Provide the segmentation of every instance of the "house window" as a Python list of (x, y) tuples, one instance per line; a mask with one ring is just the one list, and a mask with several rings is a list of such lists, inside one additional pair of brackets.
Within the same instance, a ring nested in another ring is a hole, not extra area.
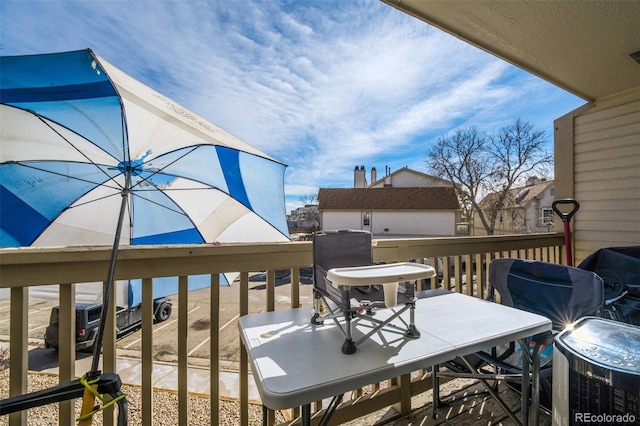
[(553, 209), (551, 208), (542, 208), (541, 211), (541, 225), (545, 226), (554, 224), (553, 223)]
[(365, 226), (370, 226), (371, 213), (369, 212), (364, 212), (362, 215), (362, 225)]

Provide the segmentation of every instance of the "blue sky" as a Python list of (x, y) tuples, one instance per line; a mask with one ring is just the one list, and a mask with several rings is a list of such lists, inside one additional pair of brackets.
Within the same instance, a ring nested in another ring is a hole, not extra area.
[(48, 53), (89, 48), (115, 66), (289, 166), (285, 175), (287, 212), (301, 204), (301, 197), (316, 193), (319, 187), (351, 187), (354, 166), (376, 167), (381, 178), (387, 166), (393, 171), (405, 166), (428, 174), (425, 157), (431, 143), (457, 127), (474, 126), (491, 132), (520, 117), (547, 131), (551, 145), (553, 138), (553, 120), (583, 104), (583, 100), (376, 0), (215, 1), (26, 1), (1, 0), (0, 5), (0, 55)]

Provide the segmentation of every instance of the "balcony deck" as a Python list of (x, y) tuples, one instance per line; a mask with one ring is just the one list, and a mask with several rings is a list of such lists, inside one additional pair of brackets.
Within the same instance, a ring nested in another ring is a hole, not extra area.
[[(143, 318), (140, 357), (141, 397), (139, 410), (143, 425), (154, 425), (154, 413), (160, 408), (154, 406), (154, 364), (159, 348), (154, 345), (154, 335), (144, 330), (153, 330), (152, 314), (152, 278), (164, 276), (178, 276), (177, 331), (173, 337), (176, 343), (177, 397), (177, 418), (179, 424), (187, 424), (189, 416), (189, 359), (188, 338), (192, 317), (188, 306), (187, 275), (211, 274), (211, 285), (208, 318), (210, 322), (208, 347), (209, 353), (210, 425), (216, 425), (221, 414), (221, 345), (225, 345), (223, 334), (232, 329), (237, 336), (237, 327), (229, 326), (222, 332), (221, 310), (225, 302), (219, 286), (218, 273), (240, 272), (236, 310), (231, 317), (250, 313), (249, 275), (254, 271), (266, 271), (262, 310), (288, 309), (306, 303), (301, 297), (300, 270), (312, 265), (312, 249), (310, 241), (293, 243), (176, 246), (156, 247), (121, 247), (115, 279), (143, 279)], [(59, 376), (62, 383), (85, 372), (76, 368), (74, 344), (75, 328), (73, 305), (76, 283), (104, 280), (110, 255), (110, 247), (45, 249), (41, 248), (0, 249), (0, 266), (1, 288), (10, 290), (10, 395), (26, 394), (28, 382), (28, 288), (35, 285), (58, 284), (60, 289), (60, 327)], [(486, 265), (495, 257), (517, 257), (562, 263), (562, 233), (483, 237), (392, 239), (378, 241), (374, 248), (375, 261), (397, 262), (413, 260), (438, 265), (437, 257), (442, 259), (444, 287), (478, 297), (484, 297), (486, 278)], [(429, 410), (419, 409), (426, 402), (431, 386), (429, 374), (418, 373), (373, 386), (371, 393), (357, 388), (335, 413), (336, 422), (350, 424), (373, 424), (386, 418), (397, 424), (430, 424)], [(463, 401), (463, 406), (454, 405), (452, 413), (466, 412), (469, 405), (473, 407), (464, 423), (457, 419), (455, 424), (497, 423), (503, 420), (502, 412), (480, 397)], [(249, 425), (249, 370), (245, 350), (239, 349), (239, 425)], [(105, 372), (116, 371), (115, 305), (107, 318), (102, 367)], [(276, 299), (276, 271), (291, 270), (291, 284), (287, 304)], [(72, 402), (59, 403), (60, 424), (75, 424)], [(9, 425), (28, 423), (27, 413), (16, 413), (9, 418)], [(393, 410), (405, 416), (416, 410), (412, 419), (392, 420)], [(108, 411), (104, 416), (104, 424), (113, 424), (114, 414)], [(440, 284), (435, 278), (421, 285), (434, 288)], [(276, 415), (269, 412), (270, 424), (274, 424)], [(286, 412), (295, 417), (297, 410)], [(314, 408), (321, 410), (322, 406), (319, 402)], [(466, 277), (475, 277), (468, 283)]]
[[(345, 424), (349, 426), (370, 425), (405, 426), (436, 426), (450, 422), (455, 425), (466, 426), (496, 425), (505, 424), (509, 425), (513, 423), (491, 397), (484, 390), (482, 385), (475, 380), (457, 379), (441, 386), (441, 396), (449, 404), (437, 410), (438, 418), (434, 419), (432, 415), (432, 392), (428, 391), (412, 398), (412, 411), (407, 415), (403, 415), (393, 407), (386, 408)], [(508, 404), (519, 417), (520, 395), (503, 384), (499, 388), (499, 394)], [(539, 426), (551, 426), (552, 420), (549, 414), (541, 409), (540, 413)]]

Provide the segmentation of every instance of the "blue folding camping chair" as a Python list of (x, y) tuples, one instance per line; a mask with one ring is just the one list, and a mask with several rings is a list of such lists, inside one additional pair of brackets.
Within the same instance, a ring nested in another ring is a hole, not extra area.
[[(493, 260), (489, 267), (489, 298), (494, 301), (499, 294), (501, 304), (548, 317), (552, 322), (553, 331), (521, 341), (475, 353), (471, 356), (461, 357), (443, 365), (448, 367), (447, 371), (440, 371), (440, 366), (434, 366), (434, 409), (443, 404), (439, 396), (439, 377), (463, 377), (480, 379), (487, 390), (515, 423), (520, 424), (519, 420), (502, 400), (496, 391), (497, 381), (519, 382), (523, 398), (529, 398), (529, 387), (520, 385), (531, 381), (533, 392), (533, 407), (539, 407), (540, 388), (551, 402), (551, 369), (553, 336), (583, 316), (594, 315), (598, 316), (602, 310), (604, 298), (603, 280), (595, 273), (568, 266), (538, 261), (506, 258)], [(537, 424), (538, 414), (537, 410), (532, 413), (534, 424)], [(523, 371), (532, 372), (530, 377), (523, 377)], [(528, 411), (523, 413), (523, 419), (528, 419)], [(493, 386), (489, 384), (488, 380), (495, 381)], [(523, 368), (526, 362), (528, 368)]]

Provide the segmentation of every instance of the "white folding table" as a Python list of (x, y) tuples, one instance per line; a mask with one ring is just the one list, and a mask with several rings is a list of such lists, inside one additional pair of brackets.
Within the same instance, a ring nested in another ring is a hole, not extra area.
[[(545, 317), (457, 293), (448, 293), (443, 295), (418, 300), (416, 308), (416, 324), (421, 334), (420, 339), (407, 339), (383, 330), (362, 343), (356, 354), (346, 355), (341, 352), (338, 343), (343, 336), (334, 323), (328, 322), (324, 325), (311, 325), (311, 309), (305, 308), (250, 314), (239, 319), (239, 327), (242, 340), (247, 350), (256, 384), (264, 406), (276, 410), (302, 406), (303, 424), (310, 424), (310, 404), (355, 389), (435, 365), (491, 347), (551, 330), (551, 321)], [(368, 332), (356, 326), (353, 334)], [(380, 310), (377, 315), (383, 315), (386, 310)]]

